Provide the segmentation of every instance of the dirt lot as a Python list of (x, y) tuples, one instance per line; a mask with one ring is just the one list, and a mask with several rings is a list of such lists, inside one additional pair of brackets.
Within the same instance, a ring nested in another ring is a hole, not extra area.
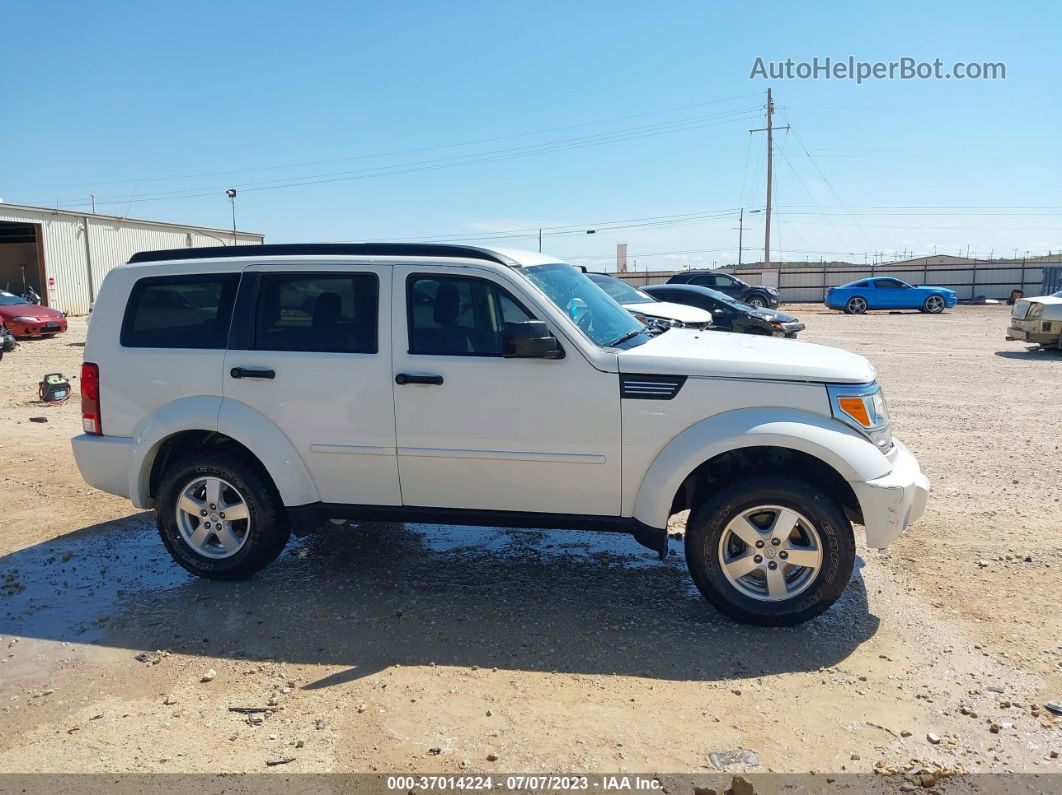
[[(1008, 307), (963, 307), (940, 316), (881, 314), (852, 317), (800, 306), (807, 340), (842, 346), (868, 356), (880, 371), (898, 436), (914, 450), (934, 487), (926, 516), (884, 556), (864, 549), (845, 597), (826, 615), (794, 630), (737, 626), (711, 610), (688, 582), (679, 542), (665, 564), (624, 536), (383, 524), (335, 528), (291, 545), (276, 564), (249, 582), (197, 582), (171, 563), (155, 534), (151, 516), (83, 484), (67, 443), (80, 426), (76, 398), (60, 408), (35, 405), (36, 383), (46, 371), (78, 372), (86, 323), (76, 318), (64, 337), (25, 342), (0, 365), (0, 771), (554, 771), (700, 772), (714, 769), (708, 754), (729, 748), (756, 751), (759, 771), (905, 771), (913, 760), (955, 771), (1062, 772), (1062, 721), (1037, 705), (1062, 700), (1062, 412), (1062, 358), (1003, 341)], [(270, 707), (269, 713), (240, 714), (231, 707)]]

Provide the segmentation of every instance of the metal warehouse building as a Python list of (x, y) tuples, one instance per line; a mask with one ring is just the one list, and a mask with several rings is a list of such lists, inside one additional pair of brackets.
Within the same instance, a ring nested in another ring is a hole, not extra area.
[(265, 240), (261, 234), (125, 218), (121, 217), (0, 203), (0, 289), (21, 294), (27, 285), (37, 291), (45, 304), (71, 315), (87, 314), (106, 274), (115, 266), (125, 262), (137, 251), (190, 247), (260, 244)]

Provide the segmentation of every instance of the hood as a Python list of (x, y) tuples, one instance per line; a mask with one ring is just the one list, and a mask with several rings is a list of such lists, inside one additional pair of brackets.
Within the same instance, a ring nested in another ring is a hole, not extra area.
[(0, 316), (8, 321), (16, 317), (31, 317), (52, 320), (60, 319), (63, 315), (58, 311), (42, 305), (32, 304), (28, 304), (4, 305), (0, 306)]
[(633, 313), (679, 321), (686, 323), (704, 324), (711, 321), (711, 315), (705, 310), (681, 304), (661, 301), (649, 303), (623, 304), (624, 308)]
[(729, 377), (837, 383), (868, 383), (875, 380), (876, 374), (872, 365), (862, 356), (840, 349), (804, 342), (766, 336), (676, 328), (659, 335), (642, 345), (618, 353), (619, 371), (625, 373)]

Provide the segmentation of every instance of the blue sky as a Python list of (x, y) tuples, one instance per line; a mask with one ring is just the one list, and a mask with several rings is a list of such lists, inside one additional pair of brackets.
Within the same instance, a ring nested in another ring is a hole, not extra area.
[[(863, 258), (865, 252), (1010, 254), (1062, 249), (1059, 134), (1062, 118), (1055, 82), (1059, 59), (1052, 35), (1062, 27), (1062, 10), (1055, 3), (906, 3), (738, 4), (697, 2), (265, 3), (22, 3), (6, 8), (4, 124), (0, 125), (0, 195), (6, 202), (79, 207), (95, 192), (100, 212), (225, 227), (231, 222), (225, 187), (236, 186), (239, 228), (266, 233), (267, 242), (479, 237), (546, 227), (545, 250), (610, 268), (617, 241), (627, 242), (639, 268), (731, 263), (737, 258), (736, 208), (762, 208), (765, 190), (763, 135), (747, 132), (761, 125), (766, 87), (774, 88), (778, 124), (794, 127), (776, 138), (774, 248), (788, 259)], [(754, 60), (860, 59), (1006, 63), (1005, 81), (930, 81), (749, 80)], [(746, 215), (745, 261), (762, 257), (762, 216)], [(499, 239), (498, 245), (535, 248), (532, 234)], [(631, 220), (680, 216), (688, 222), (663, 224)]]

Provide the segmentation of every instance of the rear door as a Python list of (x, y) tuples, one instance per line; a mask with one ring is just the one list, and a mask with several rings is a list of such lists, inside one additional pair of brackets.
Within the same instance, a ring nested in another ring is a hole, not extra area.
[(261, 413), (289, 438), (306, 464), (323, 502), (372, 505), (401, 505), (395, 449), (394, 407), (391, 387), (390, 304), (391, 267), (355, 264), (315, 264), (299, 267), (286, 263), (254, 265), (246, 269), (223, 375), (225, 400), (239, 401)]

